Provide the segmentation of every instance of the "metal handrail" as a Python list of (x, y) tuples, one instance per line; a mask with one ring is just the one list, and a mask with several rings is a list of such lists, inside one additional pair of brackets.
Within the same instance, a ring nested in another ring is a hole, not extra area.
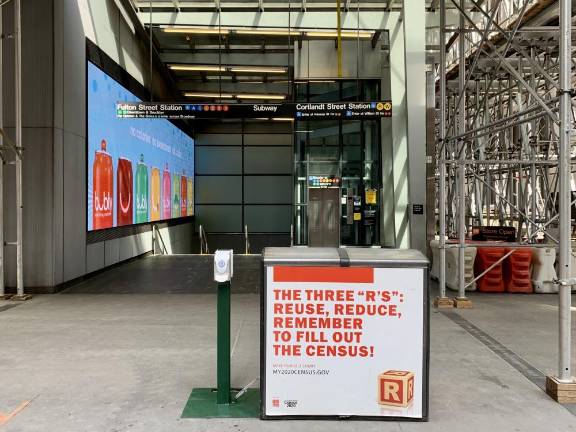
[(294, 226), (295, 225), (291, 224), (290, 229), (290, 246), (292, 247), (294, 244)]
[(245, 245), (245, 253), (246, 255), (250, 254), (250, 245), (248, 233), (248, 228), (246, 224), (244, 227)]
[(208, 254), (210, 253), (206, 234), (204, 229), (202, 225), (199, 225), (199, 229), (200, 249), (200, 253), (201, 255), (205, 253)]
[(160, 253), (163, 255), (168, 254), (167, 248), (162, 237), (158, 228), (157, 224), (152, 225), (153, 254), (155, 255), (157, 254), (156, 247), (157, 244), (160, 248)]

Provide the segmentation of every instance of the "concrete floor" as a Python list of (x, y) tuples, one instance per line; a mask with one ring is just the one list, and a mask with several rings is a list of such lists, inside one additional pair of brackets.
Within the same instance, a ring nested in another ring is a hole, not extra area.
[[(192, 388), (215, 383), (215, 295), (208, 293), (191, 294), (184, 286), (175, 293), (163, 281), (167, 271), (171, 280), (187, 277), (186, 265), (176, 265), (169, 271), (169, 260), (152, 257), (123, 266), (97, 276), (61, 294), (36, 296), (33, 300), (8, 309), (9, 302), (0, 302), (0, 415), (6, 415), (26, 401), (32, 401), (0, 429), (9, 432), (56, 431), (60, 432), (173, 431), (357, 431), (436, 431), (440, 432), (507, 431), (576, 431), (576, 409), (556, 404), (536, 385), (471, 334), (452, 316), (435, 311), (431, 314), (431, 371), (430, 422), (424, 423), (321, 421), (199, 420), (179, 418)], [(554, 372), (556, 364), (556, 316), (554, 295), (473, 295), (474, 310), (451, 312), (482, 330), (519, 356), (528, 364), (544, 373)], [(233, 386), (244, 386), (259, 375), (259, 296), (249, 293), (233, 295)], [(142, 268), (153, 269), (156, 265), (164, 271), (149, 271), (146, 278), (138, 278), (141, 291), (121, 285), (114, 291), (115, 282)]]

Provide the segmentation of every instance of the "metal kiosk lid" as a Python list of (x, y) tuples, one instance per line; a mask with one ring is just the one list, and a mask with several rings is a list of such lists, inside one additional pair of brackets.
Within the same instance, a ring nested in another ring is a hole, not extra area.
[(269, 247), (264, 249), (263, 254), (263, 261), (265, 266), (272, 265), (316, 265), (339, 266), (346, 263), (346, 254), (348, 258), (349, 265), (354, 266), (387, 267), (399, 267), (403, 268), (407, 267), (424, 268), (428, 267), (429, 263), (428, 259), (420, 252), (416, 250), (406, 249), (386, 249), (364, 248), (332, 248)]

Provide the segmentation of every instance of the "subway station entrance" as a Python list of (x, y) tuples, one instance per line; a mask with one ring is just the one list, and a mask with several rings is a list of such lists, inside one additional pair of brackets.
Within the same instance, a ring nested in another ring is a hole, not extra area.
[[(382, 184), (380, 172), (381, 160), (381, 123), (391, 120), (348, 120), (344, 119), (322, 120), (298, 120), (294, 121), (294, 181), (295, 185), (294, 202), (294, 243), (298, 245), (319, 246), (380, 246), (379, 228), (380, 200)], [(320, 103), (338, 100), (345, 101), (378, 100), (380, 96), (380, 80), (340, 80), (334, 81), (296, 83), (295, 97), (298, 102)]]
[[(382, 164), (384, 141), (390, 142), (392, 117), (362, 117), (344, 111), (341, 116), (328, 115), (323, 118), (306, 118), (304, 111), (300, 117), (297, 111), (290, 117), (277, 114), (273, 117), (236, 117), (236, 112), (217, 118), (208, 118), (196, 124), (196, 140), (195, 206), (197, 227), (202, 225), (208, 234), (211, 245), (243, 249), (244, 231), (249, 232), (252, 251), (260, 251), (262, 247), (272, 245), (283, 246), (366, 247), (381, 246), (381, 230), (383, 205), (393, 206), (389, 197), (384, 201)], [(389, 100), (389, 92), (383, 79), (299, 79), (289, 88), (293, 105), (361, 104), (365, 101)]]

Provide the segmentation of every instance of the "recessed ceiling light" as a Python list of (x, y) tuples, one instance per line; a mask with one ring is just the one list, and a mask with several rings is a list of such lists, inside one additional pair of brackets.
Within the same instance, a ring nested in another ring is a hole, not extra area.
[[(374, 32), (359, 31), (361, 32), (355, 31), (341, 31), (341, 38), (362, 38), (367, 39), (372, 38)], [(326, 38), (338, 38), (338, 31), (308, 31), (304, 34), (309, 37)]]
[(173, 27), (165, 27), (161, 30), (166, 33), (172, 33), (195, 34), (204, 34), (208, 35), (217, 34), (215, 35), (222, 34), (227, 34), (231, 31), (227, 28), (212, 28), (190, 27), (182, 27), (177, 26)]
[(222, 72), (226, 70), (224, 66), (210, 65), (193, 65), (177, 64), (169, 65), (169, 69), (177, 71), (191, 71), (212, 72)]
[(185, 92), (184, 95), (185, 97), (202, 98), (212, 98), (225, 99), (229, 99), (233, 98), (233, 95), (229, 94), (220, 93), (200, 92)]
[(273, 94), (238, 94), (237, 93), (236, 98), (241, 99), (253, 99), (272, 100), (284, 100), (286, 96), (285, 95)]
[(280, 67), (261, 67), (239, 66), (232, 66), (229, 70), (235, 73), (270, 73), (279, 74), (286, 73), (286, 68)]
[(234, 34), (245, 35), (254, 35), (277, 36), (289, 36), (287, 35), (295, 36), (299, 36), (303, 33), (301, 31), (293, 30), (290, 31), (286, 30), (264, 29), (237, 29)]

